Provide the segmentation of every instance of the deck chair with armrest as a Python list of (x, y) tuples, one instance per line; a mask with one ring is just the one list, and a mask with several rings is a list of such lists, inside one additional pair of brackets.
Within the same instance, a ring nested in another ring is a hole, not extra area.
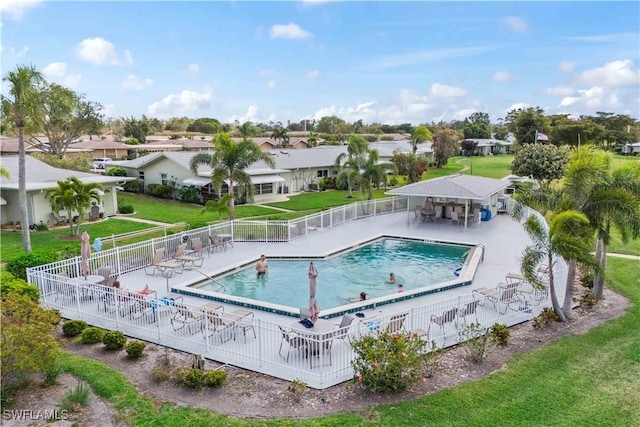
[(533, 304), (539, 305), (541, 301), (545, 300), (548, 294), (548, 286), (543, 283), (541, 287), (535, 286), (528, 281), (524, 276), (518, 273), (508, 273), (505, 278), (507, 287), (515, 287), (517, 292), (525, 298), (529, 298)]
[(203, 264), (203, 257), (194, 255), (185, 255), (184, 253), (186, 249), (187, 244), (182, 244), (178, 246), (178, 247), (176, 252), (172, 258), (182, 263), (184, 269), (189, 270), (195, 267), (201, 267)]
[(222, 238), (216, 235), (213, 236), (209, 235), (210, 245), (211, 250), (213, 251), (216, 249), (225, 250), (225, 252), (227, 248), (226, 243)]
[(387, 324), (382, 331), (386, 333), (395, 333), (403, 331), (406, 331), (404, 324), (407, 317), (408, 317), (408, 313), (399, 313), (392, 316), (391, 317), (388, 324)]
[[(500, 284), (495, 288), (491, 289), (484, 287), (482, 287), (472, 290), (472, 294), (476, 294), (481, 297), (486, 301), (493, 303), (495, 310), (504, 315), (513, 303), (520, 303), (521, 301), (518, 295), (517, 287)], [(498, 307), (501, 302), (505, 307), (504, 312), (501, 312)]]
[(456, 317), (463, 320), (465, 326), (467, 326), (467, 316), (475, 316), (475, 322), (478, 323), (477, 310), (480, 300), (475, 299), (470, 302), (466, 303), (463, 307), (458, 309)]
[[(163, 261), (166, 248), (160, 248), (155, 251), (151, 266), (145, 266), (144, 268), (146, 275), (154, 275), (156, 271), (160, 271), (163, 277), (167, 278), (171, 277), (174, 271), (179, 274), (184, 270), (182, 262), (172, 261)], [(148, 269), (152, 269), (150, 273)]]
[(129, 316), (131, 320), (141, 319), (148, 322), (155, 322), (157, 319), (157, 313), (155, 301), (157, 300), (157, 295), (156, 291), (150, 291), (150, 294), (146, 295), (134, 293), (130, 294), (130, 301)]
[(333, 339), (340, 339), (350, 344), (350, 338), (351, 338), (349, 333), (350, 327), (352, 323), (355, 319), (354, 317), (348, 314), (343, 314), (340, 324), (336, 325), (336, 329), (333, 332)]
[(189, 309), (184, 303), (174, 303), (174, 307), (175, 311), (170, 319), (170, 323), (175, 331), (179, 331), (185, 329), (191, 334), (197, 332), (202, 326), (202, 320), (205, 313), (199, 309)]
[[(193, 255), (202, 257), (204, 252), (205, 248), (200, 237), (194, 237), (191, 241), (191, 246), (193, 253)], [(207, 249), (207, 253), (209, 253), (208, 248)]]
[(445, 328), (447, 324), (451, 323), (455, 323), (457, 318), (458, 312), (458, 308), (451, 308), (451, 309), (444, 311), (440, 316), (434, 315), (431, 316), (428, 330), (428, 334), (430, 332), (430, 328), (432, 324), (436, 324), (441, 328), (445, 341), (447, 337), (445, 333)]
[(279, 352), (279, 356), (284, 357), (282, 354), (282, 349), (285, 342), (286, 342), (288, 346), (287, 355), (285, 360), (288, 362), (290, 354), (292, 349), (303, 349), (306, 345), (306, 340), (295, 332), (291, 330), (285, 330), (282, 326), (278, 326), (281, 334), (282, 339), (280, 345)]

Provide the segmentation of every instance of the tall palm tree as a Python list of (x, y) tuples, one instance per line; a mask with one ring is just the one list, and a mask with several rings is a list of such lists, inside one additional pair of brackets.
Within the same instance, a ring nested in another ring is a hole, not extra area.
[[(527, 218), (524, 223), (524, 228), (532, 240), (532, 244), (526, 247), (523, 254), (521, 264), (521, 271), (526, 279), (535, 287), (541, 287), (545, 285), (536, 273), (538, 266), (544, 261), (547, 265), (549, 291), (553, 309), (562, 322), (567, 320), (567, 315), (560, 305), (557, 297), (555, 281), (553, 270), (557, 257), (576, 260), (579, 264), (597, 268), (597, 261), (590, 251), (591, 247), (590, 238), (593, 234), (586, 216), (578, 211), (569, 210), (556, 215), (551, 221), (548, 228), (538, 216), (532, 215)], [(564, 299), (571, 298), (571, 288), (567, 287)]]
[(2, 118), (17, 129), (19, 144), (18, 183), (18, 197), (22, 235), (23, 248), (27, 253), (31, 252), (31, 245), (27, 204), (26, 179), (25, 150), (25, 128), (30, 128), (34, 131), (38, 129), (43, 118), (42, 105), (39, 101), (46, 83), (42, 74), (33, 66), (18, 66), (15, 71), (10, 72), (2, 79), (9, 84), (8, 91), (10, 98), (2, 95)]
[(377, 150), (373, 149), (368, 151), (368, 156), (366, 161), (363, 166), (362, 173), (363, 178), (368, 184), (367, 188), (368, 190), (368, 200), (372, 200), (373, 196), (372, 191), (373, 186), (378, 187), (380, 182), (384, 181), (386, 186), (386, 176), (387, 170), (395, 170), (395, 166), (391, 163), (379, 163), (379, 155)]
[(271, 135), (272, 136), (270, 137), (276, 141), (280, 141), (279, 145), (281, 149), (282, 148), (286, 148), (288, 147), (289, 137), (287, 134), (287, 129), (281, 126), (276, 126), (273, 130)]
[[(68, 180), (58, 181), (58, 187), (53, 188), (46, 190), (45, 196), (52, 206), (56, 214), (61, 210), (66, 210), (69, 221), (71, 235), (78, 234), (82, 220), (87, 209), (90, 209), (92, 201), (99, 202), (101, 199), (101, 193), (102, 185), (97, 183), (84, 183), (76, 177), (70, 177)], [(72, 212), (78, 213), (78, 221), (74, 228)]]
[(415, 156), (418, 144), (428, 141), (433, 140), (432, 132), (425, 126), (422, 125), (415, 128), (412, 133), (411, 137), (411, 141), (412, 151)]
[(366, 140), (362, 137), (358, 135), (352, 134), (349, 139), (346, 153), (342, 153), (335, 159), (335, 166), (337, 170), (347, 169), (342, 173), (346, 173), (348, 190), (348, 198), (352, 198), (353, 196), (352, 192), (353, 186), (359, 175), (361, 163), (359, 157), (363, 156), (368, 151), (368, 145)]
[(606, 269), (606, 259), (607, 247), (610, 243), (612, 229), (616, 229), (619, 233), (623, 242), (640, 237), (640, 164), (632, 163), (612, 171), (610, 156), (602, 151), (587, 147), (575, 151), (566, 173), (565, 188), (568, 197), (577, 209), (585, 214), (596, 231), (597, 240), (596, 247), (596, 256), (600, 265), (600, 270), (595, 273), (593, 292), (597, 300), (603, 299), (604, 279), (604, 273)]
[(311, 132), (305, 144), (307, 148), (312, 148), (317, 146), (318, 144), (318, 135), (312, 132)]
[[(231, 139), (227, 133), (219, 133), (213, 138), (214, 154), (202, 153), (197, 154), (190, 160), (190, 170), (196, 175), (199, 165), (209, 165), (212, 169), (212, 184), (220, 196), (223, 182), (228, 179), (229, 194), (233, 195), (236, 182), (241, 195), (242, 188), (251, 189), (250, 176), (244, 171), (248, 166), (260, 160), (266, 163), (269, 167), (274, 168), (275, 163), (270, 154), (262, 151), (257, 145), (250, 140), (245, 138), (241, 142), (237, 143)], [(235, 202), (233, 196), (229, 202), (230, 213), (229, 211), (230, 220), (234, 219)]]
[(205, 207), (201, 210), (201, 214), (210, 212), (218, 215), (218, 220), (222, 219), (222, 214), (230, 212), (229, 205), (232, 198), (231, 194), (226, 194), (217, 200), (208, 200), (205, 205)]

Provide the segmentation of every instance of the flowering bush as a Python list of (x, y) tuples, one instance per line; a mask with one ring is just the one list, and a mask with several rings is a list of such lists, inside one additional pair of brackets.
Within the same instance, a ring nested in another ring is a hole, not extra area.
[(356, 356), (352, 363), (355, 373), (355, 380), (360, 382), (368, 392), (374, 393), (388, 391), (395, 392), (404, 391), (413, 383), (422, 376), (423, 369), (436, 353), (427, 353), (427, 342), (418, 335), (407, 333), (392, 333), (384, 332), (363, 336), (352, 343)]

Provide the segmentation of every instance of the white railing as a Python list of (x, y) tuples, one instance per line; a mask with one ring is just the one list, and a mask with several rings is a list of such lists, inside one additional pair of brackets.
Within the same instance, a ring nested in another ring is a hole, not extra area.
[[(65, 278), (48, 273), (39, 273), (36, 282), (41, 292), (41, 303), (47, 307), (59, 309), (63, 317), (83, 320), (92, 325), (111, 330), (119, 330), (128, 336), (193, 353), (204, 354), (206, 358), (260, 372), (287, 380), (301, 379), (311, 387), (321, 389), (349, 380), (353, 377), (351, 362), (355, 356), (349, 342), (367, 334), (374, 334), (380, 331), (402, 331), (418, 333), (434, 347), (452, 346), (460, 341), (459, 333), (473, 322), (486, 329), (496, 323), (512, 325), (529, 320), (538, 314), (547, 303), (547, 299), (537, 300), (526, 294), (519, 295), (518, 300), (510, 303), (496, 302), (480, 299), (476, 292), (436, 303), (415, 307), (409, 310), (375, 318), (354, 318), (345, 336), (337, 336), (332, 333), (304, 337), (304, 347), (292, 348), (284, 341), (282, 331), (291, 331), (295, 318), (276, 323), (258, 319), (239, 320), (237, 324), (226, 328), (216, 328), (207, 320), (202, 307), (156, 296), (143, 296), (136, 294), (119, 294), (114, 288), (89, 284), (81, 280)], [(181, 320), (181, 311), (193, 313), (194, 317), (186, 322)], [(336, 317), (335, 322), (335, 332), (341, 319)], [(452, 311), (456, 312), (454, 316), (444, 314)], [(474, 310), (468, 310), (469, 304), (474, 305)], [(220, 313), (228, 319), (229, 314)]]

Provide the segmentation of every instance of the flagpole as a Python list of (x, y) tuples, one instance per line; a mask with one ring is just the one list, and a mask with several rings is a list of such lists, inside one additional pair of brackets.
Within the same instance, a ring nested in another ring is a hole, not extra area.
[(536, 129), (535, 134), (535, 138), (534, 143), (537, 143), (538, 139), (538, 132)]

